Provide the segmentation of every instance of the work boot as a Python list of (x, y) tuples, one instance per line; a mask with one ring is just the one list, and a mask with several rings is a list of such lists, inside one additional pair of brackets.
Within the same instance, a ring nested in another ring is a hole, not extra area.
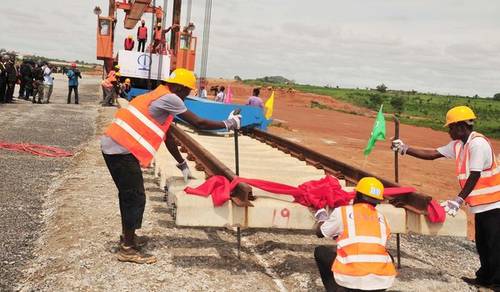
[(126, 246), (123, 244), (121, 244), (120, 247), (117, 257), (118, 260), (124, 262), (130, 262), (140, 264), (151, 264), (156, 262), (157, 260), (155, 256), (147, 254), (142, 253), (135, 248)]

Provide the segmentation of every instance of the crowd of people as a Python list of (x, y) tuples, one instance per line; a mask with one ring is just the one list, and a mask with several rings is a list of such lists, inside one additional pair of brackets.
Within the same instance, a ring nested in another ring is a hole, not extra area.
[(14, 98), (16, 84), (19, 88), (17, 99), (30, 100), (34, 103), (40, 104), (44, 103), (46, 104), (50, 103), (50, 99), (53, 91), (54, 79), (53, 73), (62, 73), (66, 75), (68, 79), (68, 94), (67, 103), (71, 103), (71, 93), (74, 92), (75, 98), (75, 104), (79, 104), (78, 91), (78, 79), (82, 78), (80, 71), (77, 68), (76, 63), (71, 64), (71, 68), (67, 69), (51, 65), (48, 61), (23, 60), (17, 64), (15, 55), (6, 54), (0, 57), (0, 103), (12, 103)]

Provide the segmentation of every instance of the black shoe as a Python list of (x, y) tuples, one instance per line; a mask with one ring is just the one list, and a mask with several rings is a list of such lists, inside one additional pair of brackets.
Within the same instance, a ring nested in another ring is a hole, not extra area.
[(470, 285), (479, 286), (488, 287), (488, 283), (487, 283), (484, 281), (476, 278), (462, 277), (461, 279), (465, 282)]

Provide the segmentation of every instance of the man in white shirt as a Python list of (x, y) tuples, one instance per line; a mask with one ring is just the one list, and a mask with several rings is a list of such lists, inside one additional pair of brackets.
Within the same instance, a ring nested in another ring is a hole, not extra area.
[(468, 106), (458, 106), (449, 110), (446, 116), (446, 125), (449, 129), (449, 134), (453, 141), (444, 146), (434, 149), (426, 149), (408, 146), (400, 139), (392, 141), (392, 149), (402, 155), (407, 154), (421, 159), (432, 160), (443, 157), (456, 160), (456, 171), (458, 180), (462, 189), (454, 199), (445, 201), (442, 205), (449, 215), (455, 216), (458, 210), (465, 201), (470, 207), (471, 212), (475, 214), (475, 238), (476, 246), (480, 259), (481, 267), (476, 273), (476, 278), (462, 278), (465, 282), (475, 285), (489, 287), (500, 290), (500, 169), (497, 164), (494, 151), (487, 138), (473, 130), (473, 124), (476, 117), (474, 113)]
[(224, 102), (225, 98), (225, 87), (223, 86), (222, 85), (219, 89), (219, 90), (215, 98), (215, 101), (218, 102)]
[(44, 96), (44, 102), (49, 103), (50, 98), (53, 90), (53, 81), (54, 79), (52, 75), (52, 71), (49, 65), (45, 62), (42, 68), (43, 72), (43, 76)]

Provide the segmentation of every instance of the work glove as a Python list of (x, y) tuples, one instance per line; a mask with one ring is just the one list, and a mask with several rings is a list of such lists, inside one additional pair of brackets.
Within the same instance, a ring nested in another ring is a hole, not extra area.
[(322, 208), (318, 210), (317, 210), (314, 216), (315, 220), (319, 222), (323, 222), (327, 220), (328, 220), (329, 216), (326, 210), (327, 209)]
[(444, 209), (447, 214), (453, 216), (453, 217), (456, 216), (457, 213), (464, 201), (465, 200), (458, 196), (452, 200), (448, 200), (444, 201), (440, 204)]
[(184, 182), (187, 183), (190, 178), (194, 178), (192, 175), (186, 160), (184, 160), (184, 161), (176, 165), (181, 171), (183, 175)]
[(402, 155), (405, 155), (409, 147), (408, 145), (404, 144), (404, 143), (401, 139), (397, 139), (392, 141), (391, 149), (395, 152), (397, 152)]
[(241, 114), (234, 114), (234, 109), (229, 115), (227, 120), (222, 121), (225, 125), (227, 130), (230, 131), (236, 129), (240, 129), (241, 122), (242, 116)]

